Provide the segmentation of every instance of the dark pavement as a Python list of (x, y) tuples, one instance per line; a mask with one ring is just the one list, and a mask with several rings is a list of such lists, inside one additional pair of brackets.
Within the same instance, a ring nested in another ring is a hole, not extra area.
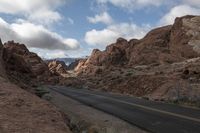
[(113, 115), (122, 119), (147, 131), (155, 133), (200, 133), (200, 110), (198, 109), (187, 108), (185, 107), (162, 103), (160, 102), (155, 102), (137, 98), (128, 96), (125, 96), (103, 92), (86, 90), (84, 89), (75, 89), (59, 86), (49, 86), (49, 88), (68, 97), (69, 97), (87, 105)]

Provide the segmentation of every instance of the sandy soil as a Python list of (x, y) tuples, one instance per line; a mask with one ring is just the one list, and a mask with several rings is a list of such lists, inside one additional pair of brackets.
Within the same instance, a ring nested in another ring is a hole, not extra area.
[(12, 84), (8, 81), (0, 77), (0, 133), (71, 133), (71, 132), (64, 121), (64, 119), (60, 112), (52, 105), (45, 101), (23, 90), (15, 85)]

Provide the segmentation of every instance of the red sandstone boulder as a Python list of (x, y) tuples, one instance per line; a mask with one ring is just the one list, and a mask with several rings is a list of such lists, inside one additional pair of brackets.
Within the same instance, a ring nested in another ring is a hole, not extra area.
[(48, 67), (51, 73), (56, 75), (59, 76), (66, 77), (68, 75), (67, 68), (66, 64), (62, 61), (59, 61), (56, 60), (48, 62)]

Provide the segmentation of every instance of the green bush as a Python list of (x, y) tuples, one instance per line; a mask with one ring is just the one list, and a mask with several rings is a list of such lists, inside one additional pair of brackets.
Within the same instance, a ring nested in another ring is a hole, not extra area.
[(46, 94), (50, 92), (43, 87), (38, 87), (36, 88), (35, 89), (35, 94), (40, 97), (41, 97)]
[(42, 98), (48, 101), (50, 101), (52, 99), (52, 95), (49, 93), (47, 93), (43, 95)]
[(134, 73), (131, 72), (128, 72), (128, 74), (127, 72), (125, 76), (130, 76)]

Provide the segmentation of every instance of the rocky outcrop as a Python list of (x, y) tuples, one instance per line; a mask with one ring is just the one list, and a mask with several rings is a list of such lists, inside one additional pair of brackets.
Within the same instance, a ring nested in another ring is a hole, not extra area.
[(30, 76), (34, 76), (37, 77), (38, 75), (47, 74), (48, 72), (48, 68), (44, 61), (36, 54), (29, 51), (24, 44), (21, 44), (15, 43), (12, 41), (10, 41), (4, 44), (4, 48), (5, 48), (3, 57), (5, 62), (6, 62), (8, 69), (19, 71), (23, 73), (27, 73), (32, 75)]
[[(37, 81), (37, 85), (38, 84), (42, 83), (41, 78), (44, 82), (44, 80), (49, 78), (49, 74), (47, 65), (35, 54), (28, 51), (28, 49), (22, 44), (15, 43), (12, 41), (7, 42), (4, 46), (0, 40), (0, 102), (0, 111), (1, 117), (0, 124), (0, 133), (12, 133), (17, 132), (21, 133), (34, 132), (45, 132), (52, 133), (56, 132), (61, 133), (71, 133), (70, 129), (66, 124), (64, 116), (53, 106), (46, 101), (41, 99), (34, 94), (28, 93), (33, 91), (32, 86), (34, 81)], [(18, 86), (24, 87), (23, 83), (26, 83), (26, 89), (30, 92), (28, 92)], [(9, 81), (13, 81), (16, 85), (11, 82)]]
[(53, 61), (49, 61), (48, 63), (48, 67), (51, 73), (58, 76), (67, 77), (68, 73), (67, 71), (67, 67), (65, 63), (66, 62), (60, 61), (55, 60)]
[(5, 79), (6, 76), (4, 67), (3, 58), (2, 60), (3, 54), (3, 45), (1, 41), (1, 38), (0, 40), (0, 77), (4, 77)]
[(20, 80), (21, 81), (24, 83), (31, 85), (34, 81), (42, 83), (42, 82), (46, 82), (50, 79), (50, 75), (51, 75), (47, 65), (38, 55), (29, 51), (24, 44), (15, 43), (14, 41), (8, 41), (8, 42), (4, 44), (3, 61), (4, 59), (5, 68), (11, 80), (15, 81), (17, 84)]
[(79, 78), (84, 80), (85, 87), (101, 89), (107, 91), (112, 91), (131, 94), (138, 96), (147, 96), (156, 99), (173, 99), (186, 98), (194, 101), (200, 99), (200, 89), (199, 73), (199, 69), (200, 61), (199, 63), (200, 51), (200, 16), (184, 16), (176, 19), (173, 25), (166, 26), (155, 29), (151, 31), (143, 38), (139, 40), (135, 39), (128, 41), (122, 38), (120, 38), (114, 43), (110, 45), (103, 51), (97, 50), (96, 48), (88, 59), (80, 61), (75, 70), (78, 74)]
[(138, 65), (145, 65), (156, 64), (160, 65), (183, 61), (187, 59), (198, 57), (200, 56), (199, 47), (199, 40), (200, 33), (199, 29), (200, 17), (196, 16), (187, 16), (176, 19), (174, 25), (167, 26), (158, 28), (151, 31), (141, 40), (133, 39), (129, 41), (122, 38), (119, 38), (116, 43), (112, 44), (107, 47), (105, 51), (101, 51), (97, 49), (93, 50), (91, 56), (85, 61), (84, 66), (80, 67), (80, 64), (78, 71), (94, 71), (90, 69), (97, 67), (95, 66), (102, 67), (117, 67), (121, 66), (126, 67), (132, 67)]
[[(1, 59), (0, 63), (2, 64), (3, 62), (2, 62), (2, 57), (3, 57), (3, 45), (1, 39), (0, 39), (0, 59)], [(2, 66), (2, 65), (1, 66)]]
[(71, 63), (67, 66), (67, 70), (74, 70), (79, 64), (79, 62), (83, 59), (76, 59), (75, 61)]

